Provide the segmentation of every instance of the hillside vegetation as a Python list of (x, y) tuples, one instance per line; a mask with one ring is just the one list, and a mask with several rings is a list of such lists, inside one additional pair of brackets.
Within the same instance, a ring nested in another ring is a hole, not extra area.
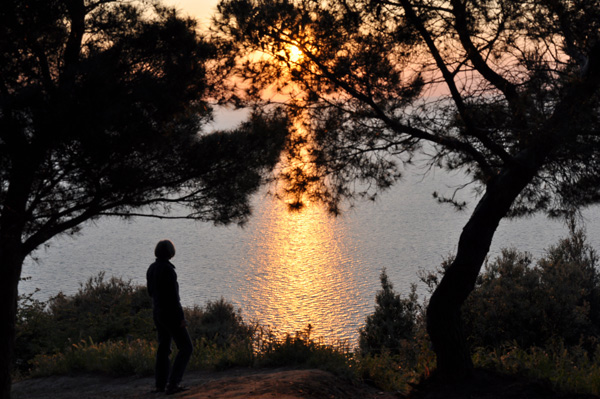
[[(463, 312), (474, 363), (478, 369), (544, 382), (556, 390), (600, 395), (600, 279), (597, 253), (587, 242), (583, 231), (572, 228), (570, 236), (550, 247), (542, 258), (535, 260), (528, 253), (506, 248), (500, 256), (488, 262)], [(353, 348), (343, 341), (332, 345), (312, 336), (310, 324), (305, 330), (280, 336), (261, 326), (244, 321), (238, 309), (223, 299), (184, 310), (196, 348), (188, 370), (224, 370), (236, 367), (284, 367), (319, 368), (351, 380), (367, 382), (384, 390), (408, 393), (418, 383), (427, 380), (435, 369), (435, 357), (425, 329), (424, 311), (426, 304), (417, 297), (415, 288), (405, 296), (395, 292), (384, 270), (381, 275), (381, 289), (376, 295), (376, 306), (359, 332), (359, 348)], [(18, 378), (91, 372), (112, 375), (152, 375), (156, 346), (150, 299), (144, 288), (115, 277), (106, 280), (103, 272), (84, 283), (77, 294), (70, 296), (60, 294), (44, 302), (34, 299), (32, 295), (21, 297), (19, 310), (15, 374)], [(444, 262), (439, 271), (421, 275), (421, 281), (433, 291), (445, 266)]]

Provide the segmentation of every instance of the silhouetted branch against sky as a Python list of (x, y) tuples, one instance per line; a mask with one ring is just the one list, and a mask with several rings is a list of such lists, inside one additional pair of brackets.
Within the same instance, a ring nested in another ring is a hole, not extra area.
[(0, 4), (0, 318), (0, 398), (10, 397), (10, 373), (14, 333), (17, 290), (23, 261), (32, 251), (56, 235), (77, 231), (83, 223), (104, 216), (139, 216), (148, 211), (163, 218), (175, 199), (185, 213), (166, 217), (181, 216), (218, 223), (245, 222), (250, 214), (249, 197), (267, 180), (279, 158), (289, 130), (288, 117), (283, 113), (253, 112), (245, 123), (230, 131), (200, 134), (212, 117), (210, 98), (225, 90), (213, 77), (212, 65), (219, 55), (217, 46), (201, 35), (196, 21), (154, 1), (96, 0), (6, 0)]
[[(529, 1), (502, 1), (477, 3), (457, 1), (349, 1), (339, 2), (297, 1), (220, 1), (213, 29), (232, 44), (231, 58), (240, 61), (233, 73), (248, 84), (248, 99), (264, 100), (266, 88), (293, 86), (297, 91), (291, 106), (304, 108), (302, 115), (321, 152), (313, 158), (326, 164), (345, 159), (349, 169), (358, 162), (366, 162), (343, 182), (348, 183), (355, 178), (369, 180), (375, 175), (385, 180), (389, 174), (372, 173), (378, 167), (356, 153), (380, 152), (384, 148), (404, 156), (420, 148), (418, 143), (429, 142), (439, 151), (433, 162), (447, 169), (459, 169), (472, 175), (484, 185), (505, 167), (520, 162), (522, 151), (551, 143), (569, 141), (579, 148), (581, 140), (594, 140), (595, 121), (577, 135), (558, 133), (557, 124), (547, 129), (550, 119), (557, 119), (568, 90), (581, 90), (570, 83), (587, 73), (590, 83), (595, 79), (589, 71), (589, 62), (594, 53), (595, 11), (582, 17), (577, 7), (590, 9), (588, 4), (552, 2), (547, 5)], [(551, 162), (540, 169), (534, 182), (519, 200), (519, 212), (542, 210), (556, 212), (568, 202), (560, 200), (558, 185), (564, 185), (567, 175), (557, 179)], [(585, 102), (587, 109), (580, 108), (574, 118), (582, 122), (594, 114), (594, 103)], [(292, 62), (280, 53), (286, 49), (303, 53)], [(258, 53), (266, 55), (251, 62), (242, 63), (249, 55)], [(582, 18), (580, 32), (572, 28)], [(400, 166), (408, 158), (399, 158)], [(341, 179), (339, 164), (335, 169)], [(323, 174), (331, 178), (332, 170)], [(342, 188), (329, 187), (334, 192)], [(356, 171), (371, 170), (364, 174)]]
[[(389, 187), (424, 149), (429, 154), (430, 166), (465, 173), (480, 186), (481, 197), (459, 239), (457, 254), (432, 297), (428, 310), (428, 328), (442, 373), (462, 377), (473, 367), (461, 329), (460, 307), (471, 291), (501, 218), (543, 211), (552, 216), (568, 215), (583, 206), (599, 202), (600, 173), (599, 98), (600, 74), (600, 1), (571, 1), (357, 0), (335, 1), (297, 0), (221, 0), (214, 22), (214, 33), (230, 45), (229, 59), (232, 74), (247, 83), (246, 100), (261, 103), (266, 87), (293, 85), (299, 92), (289, 104), (295, 115), (301, 115), (311, 147), (309, 161), (317, 172), (308, 186), (305, 178), (297, 179), (296, 191), (303, 192), (309, 187), (335, 212), (340, 202), (364, 193), (355, 185), (376, 191)], [(294, 63), (280, 56), (281, 51), (293, 45), (303, 53)], [(254, 53), (267, 54), (257, 62), (243, 62)], [(450, 198), (439, 198), (440, 202), (456, 203)]]

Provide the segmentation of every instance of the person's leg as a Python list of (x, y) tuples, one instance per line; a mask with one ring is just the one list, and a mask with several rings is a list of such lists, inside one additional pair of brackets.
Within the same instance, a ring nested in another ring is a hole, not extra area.
[(179, 386), (193, 350), (193, 346), (186, 327), (177, 327), (171, 330), (172, 337), (178, 349), (178, 352), (175, 358), (169, 379), (167, 389), (169, 392), (169, 388), (174, 389)]
[(155, 322), (158, 333), (158, 347), (156, 356), (155, 377), (156, 389), (159, 391), (165, 390), (170, 370), (170, 361), (169, 357), (171, 353), (171, 334), (165, 326), (158, 322)]

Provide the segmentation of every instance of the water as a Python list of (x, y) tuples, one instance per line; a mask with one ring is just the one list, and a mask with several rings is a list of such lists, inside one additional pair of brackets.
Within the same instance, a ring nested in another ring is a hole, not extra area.
[[(289, 213), (281, 202), (261, 193), (254, 198), (255, 214), (246, 227), (216, 227), (208, 223), (138, 218), (132, 221), (105, 219), (84, 226), (82, 232), (74, 238), (67, 236), (55, 238), (47, 248), (39, 249), (25, 264), (23, 274), (32, 278), (19, 284), (21, 293), (30, 293), (39, 287), (38, 298), (45, 299), (61, 291), (70, 294), (76, 293), (81, 283), (100, 272), (132, 280), (135, 284), (145, 284), (145, 270), (153, 260), (153, 247), (159, 239), (169, 238), (175, 243), (177, 254), (173, 261), (177, 268), (184, 307), (223, 297), (241, 309), (244, 319), (271, 326), (281, 332), (295, 332), (312, 324), (315, 336), (323, 336), (328, 343), (341, 338), (356, 343), (358, 329), (374, 307), (374, 296), (379, 287), (379, 273), (385, 268), (396, 290), (406, 293), (412, 283), (418, 283), (418, 270), (433, 270), (455, 249), (461, 229), (471, 212), (457, 212), (448, 206), (437, 204), (430, 194), (435, 190), (446, 191), (461, 181), (460, 176), (450, 176), (439, 172), (425, 178), (417, 174), (408, 174), (404, 180), (374, 202), (361, 202), (340, 217), (331, 217), (320, 207), (310, 207), (302, 213)], [(563, 223), (540, 216), (516, 221), (503, 221), (495, 237), (491, 254), (498, 254), (500, 248), (514, 246), (538, 256), (550, 245), (568, 233)], [(594, 247), (600, 248), (598, 208), (584, 212), (589, 238)], [(422, 298), (425, 289), (422, 285), (419, 289)]]
[[(419, 283), (418, 272), (435, 270), (448, 255), (455, 251), (460, 233), (470, 214), (474, 201), (469, 192), (462, 192), (463, 198), (471, 201), (471, 208), (458, 213), (450, 206), (437, 204), (431, 195), (435, 191), (448, 194), (464, 182), (463, 176), (437, 171), (426, 176), (417, 170), (406, 172), (404, 180), (372, 202), (359, 202), (340, 217), (333, 217), (321, 208), (313, 206), (300, 213), (289, 213), (283, 203), (261, 192), (253, 198), (254, 215), (245, 227), (216, 227), (211, 224), (188, 221), (139, 218), (129, 221), (118, 219), (102, 219), (95, 223), (86, 225), (77, 237), (63, 236), (53, 239), (46, 248), (39, 249), (24, 265), (23, 276), (31, 278), (20, 283), (20, 293), (30, 293), (37, 289), (36, 297), (45, 300), (61, 291), (67, 295), (76, 293), (82, 283), (101, 272), (144, 284), (146, 269), (154, 259), (153, 252), (156, 242), (167, 237), (175, 243), (177, 254), (173, 261), (177, 268), (184, 306), (202, 305), (222, 297), (240, 309), (245, 320), (259, 322), (281, 332), (293, 332), (304, 329), (310, 322), (315, 336), (322, 336), (328, 343), (342, 338), (356, 344), (358, 329), (373, 310), (375, 293), (380, 288), (379, 275), (384, 267), (397, 292), (407, 293), (412, 283)], [(540, 217), (501, 222), (490, 251), (492, 256), (499, 254), (500, 248), (515, 247), (539, 257), (545, 249), (568, 233), (563, 223)], [(600, 249), (600, 209), (594, 208), (584, 212), (589, 239), (594, 247)], [(213, 126), (225, 129), (233, 127), (246, 118), (245, 112), (233, 112), (220, 109)], [(422, 299), (426, 292), (422, 285), (417, 287)]]

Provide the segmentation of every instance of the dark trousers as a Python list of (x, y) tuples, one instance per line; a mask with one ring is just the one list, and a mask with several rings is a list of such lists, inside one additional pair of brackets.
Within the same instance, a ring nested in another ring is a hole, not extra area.
[[(193, 350), (193, 346), (186, 328), (179, 325), (174, 325), (170, 323), (164, 323), (156, 317), (154, 319), (158, 334), (158, 348), (156, 357), (155, 378), (157, 388), (164, 389), (168, 385), (174, 387), (180, 383)], [(172, 368), (170, 364), (171, 344), (174, 341), (178, 349)]]

